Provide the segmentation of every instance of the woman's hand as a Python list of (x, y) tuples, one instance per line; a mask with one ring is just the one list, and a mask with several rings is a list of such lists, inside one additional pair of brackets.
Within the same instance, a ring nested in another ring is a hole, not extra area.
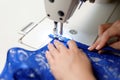
[[(108, 45), (116, 49), (120, 49), (120, 20), (118, 21), (114, 22), (116, 23), (110, 24), (104, 24), (99, 27), (98, 35), (98, 39), (95, 41), (96, 42), (92, 44), (94, 45), (91, 45), (88, 49), (91, 51), (95, 49), (100, 50), (101, 49), (106, 45)], [(111, 38), (114, 38), (112, 37), (116, 37), (117, 40), (115, 42), (109, 43), (108, 43)]]
[(48, 43), (48, 48), (50, 50), (46, 52), (46, 56), (49, 64), (50, 66), (50, 68), (53, 74), (56, 79), (57, 80), (95, 80), (94, 76), (93, 75), (91, 66), (90, 62), (88, 58), (83, 51), (79, 49), (76, 45), (77, 44), (73, 41), (72, 40), (68, 42), (69, 49), (65, 47), (62, 43), (56, 40), (54, 41), (54, 45), (50, 43), (49, 45)]

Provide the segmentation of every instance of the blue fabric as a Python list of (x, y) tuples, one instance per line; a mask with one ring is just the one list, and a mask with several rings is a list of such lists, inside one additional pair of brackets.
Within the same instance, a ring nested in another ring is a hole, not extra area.
[[(38, 50), (34, 51), (26, 50), (22, 48), (17, 47), (9, 49), (7, 55), (6, 65), (5, 66), (3, 71), (0, 76), (0, 80), (55, 80), (52, 74), (51, 73), (48, 63), (46, 59), (45, 54), (46, 50), (48, 50), (47, 45), (42, 48)], [(97, 51), (95, 51), (91, 52), (87, 50), (88, 46), (80, 43), (76, 41), (78, 48), (83, 49), (84, 52), (86, 53), (92, 64), (93, 69), (95, 77), (98, 79), (96, 80), (120, 80), (120, 51), (109, 47), (105, 47), (104, 49), (109, 50), (103, 54), (98, 54)], [(65, 38), (63, 38), (61, 42), (64, 43), (65, 46), (68, 47), (66, 43), (69, 39)], [(52, 44), (54, 40), (54, 37), (50, 35), (51, 39), (52, 37), (53, 39), (51, 42)], [(114, 52), (116, 54), (114, 54), (110, 52)]]

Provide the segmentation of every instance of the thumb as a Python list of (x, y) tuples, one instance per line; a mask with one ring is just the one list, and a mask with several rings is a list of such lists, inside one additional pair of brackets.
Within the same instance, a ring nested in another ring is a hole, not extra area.
[(120, 50), (120, 41), (117, 41), (117, 42), (110, 44), (110, 47)]

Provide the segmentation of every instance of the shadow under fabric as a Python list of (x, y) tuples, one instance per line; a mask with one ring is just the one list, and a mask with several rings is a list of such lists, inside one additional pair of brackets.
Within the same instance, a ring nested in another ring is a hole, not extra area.
[[(54, 77), (51, 72), (47, 61), (45, 55), (46, 50), (48, 50), (47, 45), (42, 48), (38, 50), (34, 51), (25, 50), (25, 49), (17, 47), (9, 49), (7, 55), (7, 57), (6, 64), (1, 74), (0, 75), (0, 80), (55, 80)], [(93, 51), (93, 52), (88, 51), (88, 46), (85, 45), (78, 42), (76, 42), (78, 47), (79, 48), (83, 50), (86, 54), (90, 60), (92, 64), (93, 69), (95, 76), (97, 79), (98, 80), (120, 80), (120, 55), (119, 57), (120, 52), (119, 50), (115, 50), (115, 49), (108, 47), (103, 48), (109, 50), (109, 52), (105, 52), (104, 54), (98, 54), (97, 51)], [(65, 38), (61, 41), (67, 48), (67, 44), (66, 44), (69, 39)], [(110, 53), (112, 52), (110, 51), (117, 53), (118, 55)], [(50, 35), (53, 39), (51, 42), (52, 44), (54, 40), (54, 39), (51, 35)]]

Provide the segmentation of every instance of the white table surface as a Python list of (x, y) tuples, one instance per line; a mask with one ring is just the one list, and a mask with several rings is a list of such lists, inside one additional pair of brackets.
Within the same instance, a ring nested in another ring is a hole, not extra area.
[(37, 21), (41, 19), (45, 16), (45, 11), (40, 9), (43, 9), (43, 3), (44, 5), (43, 1), (45, 0), (0, 0), (0, 72), (2, 71), (6, 61), (6, 54), (9, 48), (18, 46), (23, 47), (27, 49), (32, 49), (18, 43), (18, 39), (23, 35), (18, 34), (18, 32), (30, 22), (35, 21)]

